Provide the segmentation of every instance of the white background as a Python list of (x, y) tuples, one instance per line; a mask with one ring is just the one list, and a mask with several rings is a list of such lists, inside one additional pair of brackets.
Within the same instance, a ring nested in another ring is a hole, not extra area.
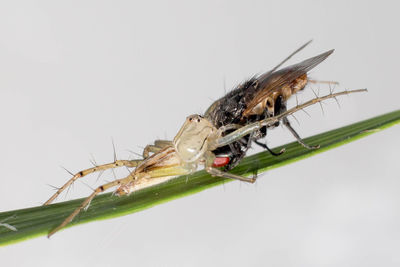
[[(70, 177), (59, 165), (75, 172), (90, 166), (91, 153), (99, 164), (112, 161), (111, 137), (115, 140), (119, 158), (132, 157), (128, 149), (139, 153), (143, 147), (157, 138), (173, 138), (186, 116), (193, 113), (201, 113), (227, 90), (254, 74), (268, 70), (310, 38), (315, 41), (289, 62), (294, 63), (332, 48), (337, 49), (333, 55), (310, 73), (315, 79), (340, 81), (339, 89), (369, 88), (369, 93), (340, 98), (341, 109), (333, 102), (326, 102), (323, 115), (318, 106), (308, 109), (311, 118), (303, 114), (296, 115), (301, 124), (292, 124), (305, 137), (391, 111), (399, 109), (399, 6), (395, 1), (279, 1), (0, 1), (0, 166), (0, 211), (36, 206), (45, 201), (53, 192), (46, 184), (61, 185)], [(51, 240), (41, 237), (0, 249), (0, 266), (310, 266), (398, 266), (400, 262), (400, 171), (398, 154), (400, 128), (397, 126), (353, 143), (296, 163), (264, 173), (255, 185), (234, 182), (134, 214), (110, 220), (86, 224), (57, 233)], [(273, 146), (294, 140), (289, 132), (279, 127), (269, 135), (268, 143)], [(63, 200), (86, 196), (91, 190), (80, 181)], [(300, 99), (312, 98), (309, 88)], [(105, 173), (100, 180), (113, 179), (111, 173)], [(88, 185), (95, 187), (95, 179), (88, 179)], [(321, 86), (321, 92), (328, 92), (327, 86)]]

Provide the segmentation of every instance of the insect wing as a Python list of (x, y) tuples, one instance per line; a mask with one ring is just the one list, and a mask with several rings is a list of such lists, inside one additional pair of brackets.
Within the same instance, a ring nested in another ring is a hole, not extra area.
[(292, 65), (277, 71), (271, 73), (270, 71), (259, 76), (255, 79), (258, 81), (258, 88), (257, 92), (251, 100), (247, 104), (246, 110), (244, 112), (244, 117), (247, 114), (261, 102), (272, 93), (278, 90), (283, 86), (293, 81), (301, 76), (305, 74), (326, 59), (335, 50), (330, 50), (326, 52), (314, 57), (305, 60), (297, 64)]

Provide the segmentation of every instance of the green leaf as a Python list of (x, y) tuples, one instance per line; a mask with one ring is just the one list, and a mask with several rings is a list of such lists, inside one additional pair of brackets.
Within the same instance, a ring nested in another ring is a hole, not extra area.
[[(88, 210), (82, 213), (71, 223), (67, 227), (96, 220), (111, 218), (133, 213), (168, 201), (204, 190), (210, 187), (219, 185), (230, 180), (212, 177), (202, 170), (189, 176), (182, 176), (165, 183), (161, 184), (138, 191), (129, 196), (119, 197), (114, 196), (110, 193), (100, 195), (93, 200)], [(308, 144), (313, 145), (319, 144), (322, 148), (315, 150), (306, 150), (296, 142), (285, 145), (276, 149), (286, 148), (286, 152), (278, 157), (271, 156), (268, 152), (259, 153), (245, 158), (232, 172), (244, 175), (250, 175), (255, 172), (260, 173), (322, 152), (347, 143), (394, 125), (400, 123), (400, 109), (380, 116), (310, 137), (305, 139)], [(0, 245), (9, 244), (46, 234), (62, 222), (83, 200), (84, 198), (45, 206), (10, 211), (0, 213)]]

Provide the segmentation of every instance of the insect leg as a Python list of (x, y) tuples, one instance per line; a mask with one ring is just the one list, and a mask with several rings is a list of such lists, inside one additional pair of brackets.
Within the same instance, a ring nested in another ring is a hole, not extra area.
[(164, 148), (168, 146), (172, 145), (172, 141), (166, 140), (156, 140), (154, 143), (154, 145), (147, 145), (144, 149), (142, 154), (144, 159), (145, 159), (150, 156), (148, 155), (151, 153), (156, 153), (163, 149)]
[(143, 161), (141, 160), (116, 160), (114, 162), (97, 166), (81, 171), (77, 173), (60, 188), (58, 189), (56, 193), (47, 200), (44, 204), (44, 205), (48, 205), (52, 203), (61, 193), (63, 191), (76, 181), (76, 180), (85, 176), (92, 173), (106, 170), (124, 166), (129, 167), (136, 167)]
[(87, 208), (90, 204), (94, 197), (108, 189), (122, 184), (125, 184), (134, 179), (133, 175), (129, 175), (128, 177), (110, 182), (100, 186), (94, 190), (94, 192), (87, 198), (83, 201), (81, 205), (72, 212), (63, 222), (49, 233), (48, 236), (49, 237), (64, 227), (69, 223), (80, 213), (82, 209)]
[(249, 124), (237, 130), (215, 140), (212, 146), (216, 148), (224, 146), (236, 141), (249, 134), (260, 129), (265, 126), (269, 127), (274, 125), (275, 123), (292, 114), (307, 107), (323, 101), (329, 99), (334, 98), (338, 96), (351, 94), (352, 93), (367, 92), (367, 89), (357, 89), (353, 90), (348, 90), (340, 92), (335, 93), (331, 93), (327, 95), (321, 97), (317, 97), (297, 106), (286, 111), (276, 116), (267, 118), (263, 120)]
[(308, 81), (309, 83), (320, 84), (338, 85), (339, 85), (339, 82), (335, 81), (330, 81), (318, 80), (308, 79)]
[(220, 170), (213, 167), (212, 168), (213, 161), (214, 163), (215, 156), (212, 152), (208, 152), (205, 156), (206, 157), (205, 168), (206, 171), (213, 176), (217, 176), (219, 177), (233, 179), (251, 183), (253, 183), (256, 181), (256, 177), (251, 177), (251, 178), (233, 174), (232, 173), (224, 172)]
[(314, 146), (310, 146), (304, 143), (304, 142), (298, 134), (292, 127), (289, 121), (285, 116), (282, 120), (283, 124), (284, 125), (285, 125), (296, 139), (298, 143), (302, 145), (304, 147), (308, 149), (317, 149), (321, 146), (318, 145)]
[(265, 149), (269, 152), (274, 156), (278, 156), (284, 153), (285, 151), (284, 147), (280, 152), (277, 153), (271, 150), (267, 145), (256, 140), (254, 140), (255, 143)]

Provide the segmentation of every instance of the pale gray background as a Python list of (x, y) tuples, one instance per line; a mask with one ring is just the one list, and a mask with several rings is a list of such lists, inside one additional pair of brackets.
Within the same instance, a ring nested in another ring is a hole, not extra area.
[[(399, 6), (397, 1), (279, 1), (0, 1), (0, 160), (1, 164), (0, 211), (36, 206), (44, 201), (54, 192), (45, 184), (60, 185), (70, 177), (60, 166), (76, 171), (90, 166), (89, 160), (92, 153), (99, 164), (112, 161), (111, 137), (115, 140), (119, 157), (126, 158), (133, 156), (127, 150), (138, 151), (156, 138), (172, 138), (188, 114), (204, 112), (212, 101), (234, 86), (252, 75), (269, 69), (310, 38), (315, 42), (289, 62), (293, 63), (333, 48), (337, 51), (310, 74), (315, 78), (341, 81), (336, 90), (368, 87), (370, 93), (340, 98), (341, 109), (333, 102), (326, 103), (324, 116), (318, 106), (309, 109), (310, 118), (303, 114), (297, 114), (300, 124), (294, 123), (300, 134), (305, 137), (397, 109), (399, 105)], [(400, 171), (398, 154), (400, 127), (397, 126), (364, 139), (305, 160), (263, 174), (255, 185), (233, 182), (132, 215), (75, 227), (56, 234), (51, 240), (41, 237), (0, 249), (1, 266), (305, 266), (398, 266), (400, 262)], [(287, 131), (280, 128), (270, 134), (269, 143), (273, 146), (294, 140)], [(91, 191), (80, 181), (65, 199), (84, 197)], [(96, 180), (92, 177), (87, 183), (94, 188)], [(312, 97), (308, 89), (300, 99)], [(110, 172), (100, 180), (113, 179)], [(327, 86), (321, 86), (321, 92), (328, 92)]]

